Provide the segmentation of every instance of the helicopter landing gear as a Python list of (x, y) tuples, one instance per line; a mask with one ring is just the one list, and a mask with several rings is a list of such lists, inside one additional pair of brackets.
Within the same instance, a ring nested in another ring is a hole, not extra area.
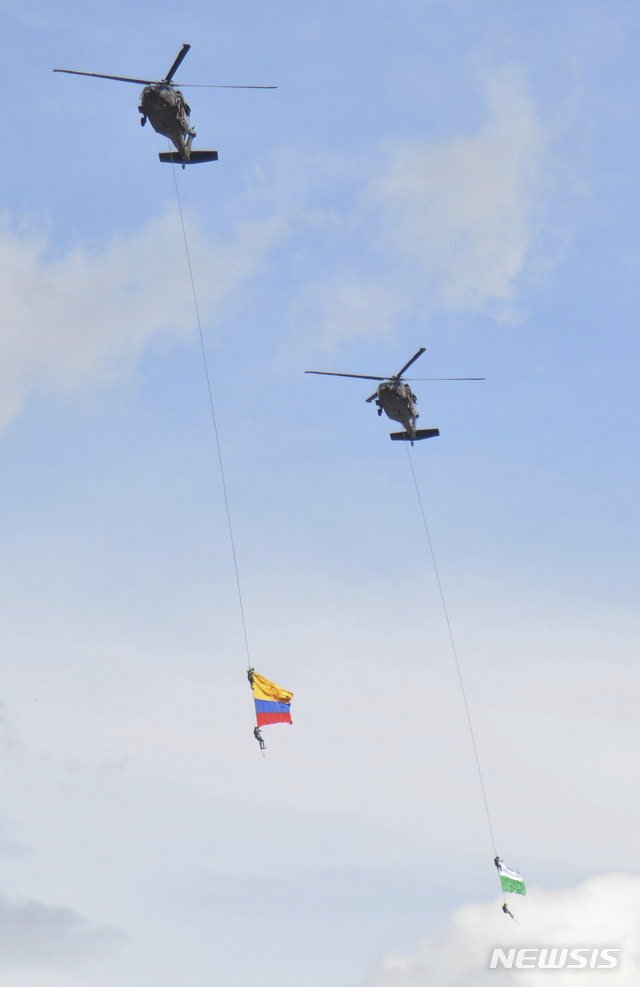
[(378, 412), (377, 412), (379, 417), (383, 416), (382, 415), (382, 410), (384, 410), (380, 407), (378, 407)]
[(147, 121), (147, 117), (143, 115), (140, 120), (140, 123), (142, 127), (144, 127)]

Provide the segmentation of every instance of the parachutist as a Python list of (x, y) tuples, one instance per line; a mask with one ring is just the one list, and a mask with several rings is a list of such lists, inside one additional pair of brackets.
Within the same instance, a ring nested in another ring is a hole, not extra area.
[(265, 750), (265, 743), (260, 730), (257, 725), (254, 729), (254, 736), (258, 741), (260, 745), (260, 749), (261, 751)]
[(248, 680), (251, 686), (253, 687), (254, 681), (254, 668), (252, 667), (248, 669), (247, 674)]
[(499, 870), (501, 862), (502, 862), (501, 857), (500, 859), (498, 855), (494, 858), (494, 863), (496, 867)]
[(513, 920), (517, 922), (514, 915), (510, 912), (506, 903), (506, 902), (502, 905), (502, 909), (505, 914), (510, 916)]

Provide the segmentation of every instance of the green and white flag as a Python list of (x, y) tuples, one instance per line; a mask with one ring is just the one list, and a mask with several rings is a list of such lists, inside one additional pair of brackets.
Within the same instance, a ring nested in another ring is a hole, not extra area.
[(526, 888), (521, 873), (517, 870), (508, 866), (500, 860), (497, 865), (501, 881), (503, 891), (526, 895)]

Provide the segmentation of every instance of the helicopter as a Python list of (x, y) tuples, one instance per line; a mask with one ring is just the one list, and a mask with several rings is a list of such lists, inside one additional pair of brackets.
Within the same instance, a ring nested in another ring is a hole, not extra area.
[[(175, 145), (177, 152), (159, 153), (160, 162), (181, 164), (183, 169), (186, 165), (218, 160), (218, 151), (192, 151), (192, 143), (196, 133), (189, 121), (191, 110), (179, 89), (173, 83), (173, 77), (191, 47), (185, 43), (164, 79), (157, 82), (145, 80), (64, 69), (53, 69), (54, 72), (81, 75), (140, 84), (144, 86), (140, 99), (139, 110), (142, 127), (149, 120), (154, 130), (166, 137)], [(276, 89), (276, 86), (249, 86), (205, 85), (200, 88)]]
[[(398, 441), (410, 441), (413, 447), (414, 441), (440, 436), (438, 428), (416, 429), (416, 422), (419, 415), (416, 408), (417, 398), (402, 375), (425, 351), (426, 347), (421, 347), (418, 351), (402, 368), (396, 375), (388, 377), (319, 371), (304, 371), (308, 373), (381, 381), (375, 393), (365, 400), (369, 403), (375, 401), (380, 417), (384, 411), (389, 419), (401, 423), (404, 427), (403, 431), (390, 433), (390, 439)], [(422, 378), (410, 380), (483, 380), (486, 378)]]

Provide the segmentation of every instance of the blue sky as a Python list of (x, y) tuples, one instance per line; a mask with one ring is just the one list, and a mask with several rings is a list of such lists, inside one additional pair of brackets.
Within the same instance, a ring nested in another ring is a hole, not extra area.
[[(0, 628), (3, 784), (0, 805), (0, 964), (7, 987), (247, 987), (383, 987), (486, 982), (481, 951), (504, 932), (484, 814), (445, 625), (406, 457), (368, 404), (369, 382), (304, 376), (306, 368), (391, 375), (423, 344), (416, 376), (486, 376), (482, 383), (416, 383), (422, 426), (439, 426), (441, 438), (415, 446), (413, 454), (466, 682), (499, 850), (533, 890), (518, 912), (530, 935), (546, 934), (543, 911), (574, 935), (614, 936), (635, 951), (637, 935), (613, 902), (638, 918), (637, 784), (638, 386), (638, 10), (631, 2), (424, 2), (418, 3), (3, 3), (5, 152), (0, 163), (1, 212), (0, 455)], [(178, 172), (226, 470), (253, 664), (294, 694), (293, 726), (266, 730), (268, 758), (258, 755), (224, 506), (171, 170), (157, 162), (166, 142), (138, 122), (139, 87), (51, 73), (57, 67), (152, 78), (164, 74), (184, 41), (193, 44), (178, 81), (278, 85), (274, 92), (186, 89), (199, 148), (217, 148), (219, 162)], [(446, 967), (452, 941), (465, 968)], [(630, 965), (615, 982), (634, 983)]]

